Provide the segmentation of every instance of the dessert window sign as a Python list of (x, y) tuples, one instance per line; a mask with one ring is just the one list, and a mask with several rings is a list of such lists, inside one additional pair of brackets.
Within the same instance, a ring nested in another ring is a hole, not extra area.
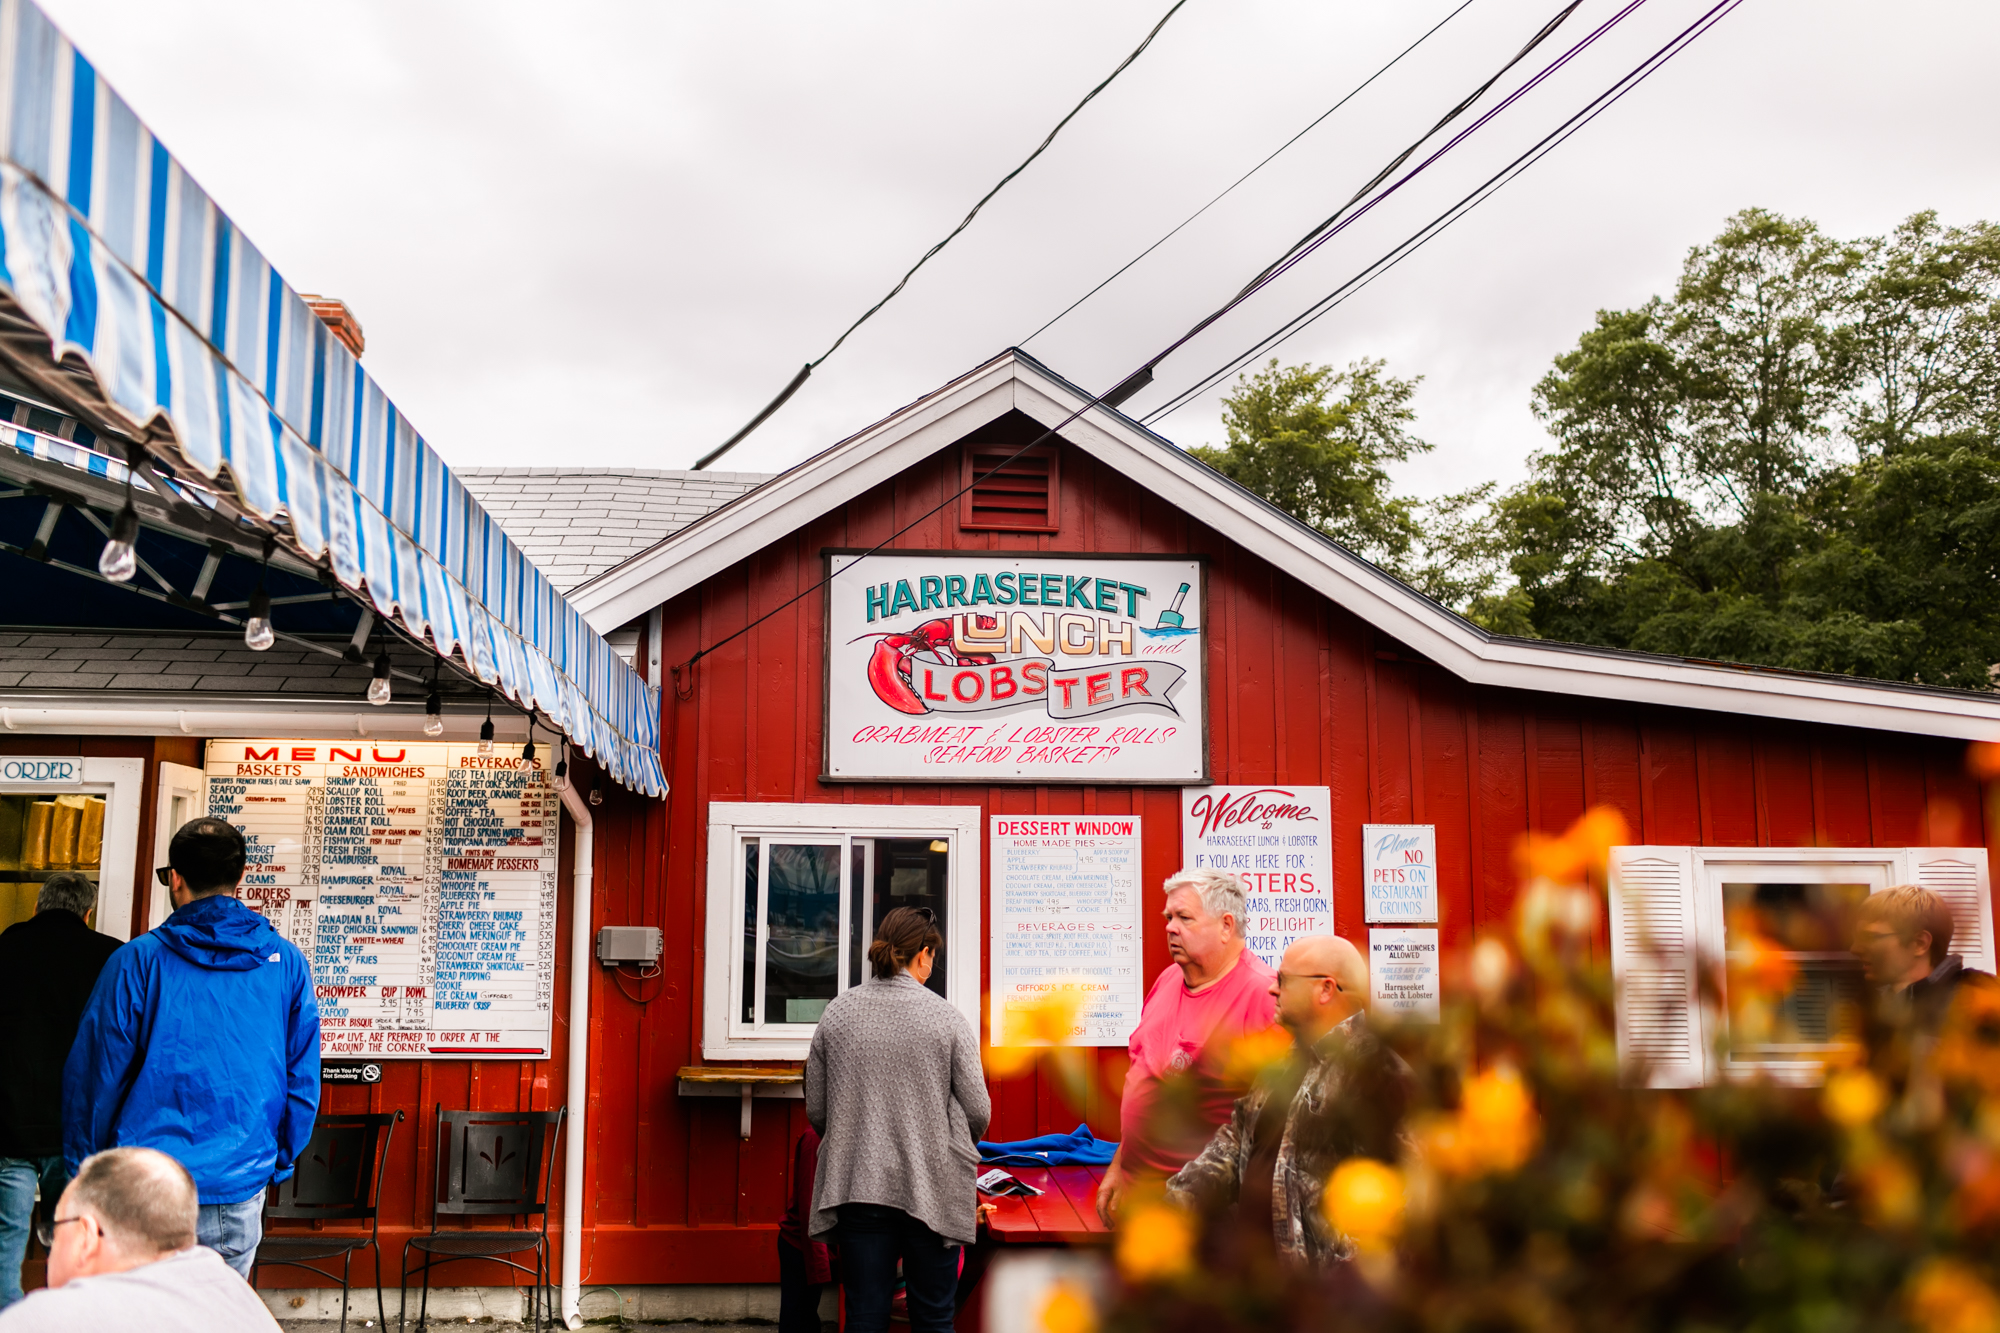
[(1369, 923), (1434, 923), (1438, 921), (1438, 890), (1435, 825), (1379, 825), (1363, 825), (1363, 853), (1365, 920)]
[(1075, 1007), (1071, 1045), (1126, 1046), (1139, 1019), (1142, 1003), (1140, 906), (1141, 818), (1139, 816), (991, 816), (991, 957), (990, 1042), (996, 1046), (1041, 1044), (1028, 1012), (1065, 991)]
[(1190, 869), (1213, 868), (1239, 875), (1246, 887), (1246, 921), (1241, 924), (1248, 948), (1274, 969), (1288, 945), (1302, 936), (1333, 933), (1330, 789), (1323, 786), (1237, 786), (1185, 788), (1182, 794), (1182, 863)]
[(994, 552), (831, 556), (827, 626), (827, 777), (832, 780), (1191, 782), (1206, 776), (1206, 740), (1202, 563), (1198, 560), (1068, 556)]
[(324, 1057), (548, 1056), (554, 987), (559, 800), (538, 761), (506, 753), (480, 754), (476, 745), (307, 740), (219, 740), (208, 743), (206, 761), (208, 812), (239, 827), (248, 843), (248, 864), (239, 896), (302, 950), (313, 967)]

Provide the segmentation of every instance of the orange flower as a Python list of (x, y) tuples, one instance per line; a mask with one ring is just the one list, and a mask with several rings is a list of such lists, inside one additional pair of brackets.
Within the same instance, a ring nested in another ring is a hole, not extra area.
[(1506, 1066), (1484, 1072), (1465, 1084), (1457, 1114), (1429, 1117), (1418, 1122), (1413, 1130), (1425, 1161), (1446, 1175), (1462, 1177), (1517, 1170), (1532, 1154), (1539, 1138), (1539, 1123), (1531, 1100), (1518, 1072)]
[(1948, 1083), (1971, 1084), (1992, 1095), (2000, 1095), (2000, 988), (1990, 984), (1961, 986), (1957, 989), (1935, 1052), (1935, 1071)]
[(1517, 846), (1516, 859), (1523, 876), (1530, 879), (1545, 879), (1561, 884), (1575, 884), (1583, 882), (1589, 869), (1602, 869), (1610, 848), (1629, 841), (1629, 826), (1622, 813), (1610, 806), (1598, 806), (1585, 811), (1560, 838), (1540, 833), (1528, 833)]
[(1098, 1326), (1097, 1310), (1089, 1294), (1072, 1281), (1058, 1280), (1051, 1287), (1041, 1306), (1039, 1324), (1044, 1333), (1094, 1333)]
[(1927, 1333), (2000, 1333), (2000, 1298), (1974, 1270), (1957, 1259), (1935, 1258), (1925, 1263), (1911, 1278), (1905, 1289), (1905, 1297), (1913, 1322)]
[(1860, 1185), (1864, 1212), (1870, 1222), (1878, 1226), (1897, 1228), (1909, 1226), (1918, 1220), (1923, 1205), (1922, 1184), (1908, 1165), (1898, 1156), (1884, 1152), (1868, 1158), (1854, 1173)]
[(1169, 1281), (1191, 1272), (1194, 1255), (1195, 1231), (1192, 1220), (1181, 1209), (1163, 1202), (1153, 1202), (1129, 1208), (1121, 1220), (1115, 1253), (1118, 1269), (1128, 1281), (1139, 1283)]
[(1755, 915), (1747, 910), (1730, 913), (1727, 929), (1732, 957), (1728, 966), (1733, 997), (1742, 993), (1738, 987), (1751, 994), (1780, 995), (1790, 990), (1797, 973), (1797, 961), (1760, 930)]
[(1046, 1048), (1073, 1044), (1085, 995), (1074, 984), (1059, 980), (1031, 997), (1005, 1002), (1002, 1035), (1007, 1044), (986, 1047), (982, 1060), (989, 1076), (1002, 1081), (1018, 1077), (1033, 1069)]
[(1402, 1227), (1407, 1203), (1403, 1174), (1393, 1167), (1370, 1158), (1349, 1158), (1340, 1163), (1329, 1176), (1322, 1195), (1322, 1210), (1329, 1225), (1338, 1233), (1352, 1238), (1363, 1251), (1380, 1251), (1392, 1244)]
[(1880, 1113), (1887, 1101), (1886, 1091), (1878, 1080), (1866, 1070), (1855, 1068), (1836, 1073), (1828, 1079), (1822, 1095), (1822, 1106), (1830, 1119), (1846, 1128), (1855, 1128), (1873, 1121)]
[(1260, 1031), (1246, 1033), (1231, 1041), (1226, 1048), (1222, 1062), (1225, 1076), (1229, 1081), (1241, 1085), (1249, 1085), (1267, 1069), (1287, 1059), (1295, 1049), (1294, 1039), (1283, 1027), (1273, 1026)]

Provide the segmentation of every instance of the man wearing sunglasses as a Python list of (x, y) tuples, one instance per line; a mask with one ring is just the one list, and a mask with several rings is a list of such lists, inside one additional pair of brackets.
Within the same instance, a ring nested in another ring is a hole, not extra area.
[(1272, 1259), (1319, 1269), (1352, 1256), (1352, 1241), (1331, 1230), (1320, 1205), (1321, 1190), (1332, 1169), (1347, 1157), (1364, 1156), (1394, 1162), (1401, 1153), (1403, 1122), (1412, 1094), (1412, 1071), (1366, 1026), (1367, 963), (1356, 947), (1342, 937), (1326, 935), (1299, 938), (1286, 950), (1271, 986), (1279, 1023), (1294, 1036), (1293, 1054), (1265, 1071), (1200, 1154), (1166, 1183), (1169, 1199), (1214, 1214), (1237, 1212), (1230, 1234), (1240, 1243), (1233, 1261), (1254, 1268), (1268, 1267)]
[(302, 952), (235, 896), (247, 863), (242, 833), (223, 820), (205, 816), (183, 825), (170, 842), (168, 884), (175, 910), (167, 921), (114, 953), (93, 993), (63, 1071), (64, 1156), (71, 1165), (112, 1146), (143, 1145), (170, 1151), (194, 1178), (200, 1194), (199, 1239), (248, 1278), (259, 1240), (266, 1188), (293, 1175), (295, 1157), (311, 1137), (320, 1092), (319, 1021), (310, 968)]
[(150, 1333), (271, 1333), (279, 1326), (250, 1288), (213, 1252), (196, 1244), (197, 1197), (194, 1181), (178, 1161), (149, 1148), (115, 1148), (87, 1159), (56, 1205), (48, 1267), (49, 1286), (0, 1314), (0, 1333), (68, 1333), (72, 1330), (143, 1328)]

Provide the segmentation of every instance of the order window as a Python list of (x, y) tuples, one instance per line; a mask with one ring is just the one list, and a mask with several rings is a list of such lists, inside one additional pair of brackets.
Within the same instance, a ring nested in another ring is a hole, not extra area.
[(707, 974), (702, 1047), (706, 1058), (803, 1058), (814, 1027), (832, 999), (870, 976), (868, 949), (883, 918), (898, 906), (930, 911), (945, 939), (927, 985), (974, 1017), (978, 990), (977, 808), (714, 803), (711, 807)]
[[(1850, 952), (1859, 910), (1869, 895), (1899, 884), (1916, 883), (1940, 894), (1954, 915), (1951, 951), (1977, 970), (1994, 970), (1990, 881), (1985, 848), (1725, 848), (1650, 846), (1612, 849), (1611, 921), (1620, 1056), (1633, 1079), (1658, 1087), (1699, 1086), (1724, 1079), (1762, 1078), (1803, 1084), (1819, 1080), (1828, 1058), (1858, 1042), (1869, 994), (1858, 959)], [(1700, 983), (1704, 967), (1720, 961), (1720, 996), (1705, 995)]]

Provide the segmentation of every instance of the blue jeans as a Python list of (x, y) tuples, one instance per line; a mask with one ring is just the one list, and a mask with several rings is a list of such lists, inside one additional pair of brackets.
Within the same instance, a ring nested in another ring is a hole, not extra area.
[(36, 1158), (0, 1158), (0, 1310), (22, 1299), (21, 1273), (33, 1220), (37, 1184), (41, 1185), (46, 1215), (53, 1217), (54, 1205), (68, 1181), (61, 1155)]
[(838, 1238), (848, 1333), (883, 1333), (888, 1328), (900, 1257), (912, 1333), (949, 1333), (953, 1328), (959, 1249), (909, 1214), (889, 1206), (860, 1203), (838, 1206)]
[(234, 1204), (203, 1204), (199, 1207), (197, 1225), (197, 1243), (217, 1251), (225, 1261), (248, 1281), (256, 1252), (262, 1237), (262, 1214), (266, 1197), (262, 1190), (251, 1198)]

